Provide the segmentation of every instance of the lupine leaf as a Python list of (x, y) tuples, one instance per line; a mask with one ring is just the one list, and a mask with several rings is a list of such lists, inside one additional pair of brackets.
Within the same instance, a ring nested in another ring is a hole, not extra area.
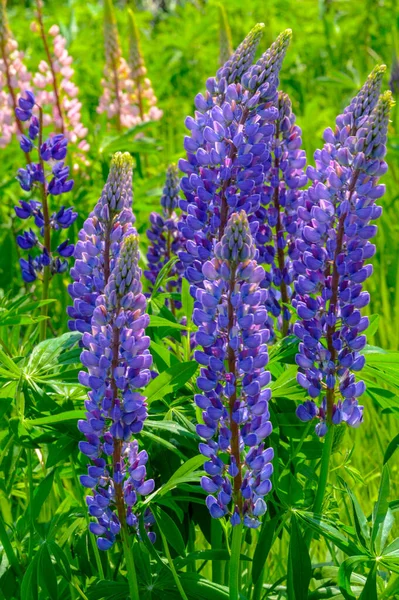
[(158, 506), (151, 507), (158, 526), (170, 545), (173, 547), (179, 556), (185, 556), (185, 545), (179, 529), (171, 517), (163, 510)]
[(146, 389), (147, 403), (149, 405), (156, 400), (163, 398), (168, 394), (179, 390), (184, 384), (188, 382), (195, 373), (197, 371), (198, 365), (195, 361), (188, 361), (190, 362), (179, 363), (170, 367), (150, 382)]
[(311, 577), (311, 563), (308, 550), (299, 527), (294, 513), (291, 518), (291, 531), (288, 564), (287, 591), (289, 600), (307, 600), (308, 596), (309, 584)]

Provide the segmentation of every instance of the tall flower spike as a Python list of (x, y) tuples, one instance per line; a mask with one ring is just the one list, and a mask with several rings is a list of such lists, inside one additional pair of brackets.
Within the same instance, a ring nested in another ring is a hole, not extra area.
[[(149, 269), (143, 273), (153, 287), (162, 268), (173, 256), (177, 256), (179, 252), (184, 248), (184, 240), (182, 235), (178, 228), (178, 217), (175, 212), (178, 205), (180, 188), (177, 169), (175, 165), (170, 165), (168, 168), (165, 185), (161, 199), (162, 213), (161, 215), (155, 212), (151, 213), (150, 218), (151, 228), (147, 230), (147, 236), (150, 242), (147, 257)], [(180, 260), (174, 264), (169, 274), (168, 291), (180, 293), (181, 289), (182, 274), (184, 270), (184, 266)], [(169, 304), (174, 314), (175, 308), (180, 308), (180, 304), (172, 299)]]
[(6, 0), (0, 0), (0, 147), (5, 147), (11, 142), (13, 135), (18, 134), (23, 135), (24, 129), (21, 121), (16, 115), (18, 104), (17, 100), (19, 95), (23, 94), (30, 86), (30, 81), (31, 77), (23, 62), (24, 54), (18, 50), (18, 43), (13, 37), (9, 27), (6, 10)]
[(255, 239), (260, 254), (259, 263), (271, 264), (271, 269), (266, 275), (263, 284), (269, 290), (267, 302), (268, 312), (278, 319), (278, 324), (283, 336), (287, 335), (290, 316), (287, 306), (290, 302), (294, 275), (291, 258), (296, 256), (294, 242), (298, 228), (298, 220), (297, 211), (301, 201), (302, 192), (298, 191), (308, 182), (303, 169), (306, 163), (306, 154), (301, 148), (301, 130), (296, 124), (289, 97), (285, 92), (279, 92), (277, 105), (279, 113), (276, 123), (271, 147), (272, 159), (272, 167), (266, 177), (264, 192), (262, 196), (262, 205), (255, 215), (260, 224)]
[(256, 263), (256, 252), (245, 211), (231, 215), (221, 240), (214, 249), (216, 257), (204, 264), (204, 289), (196, 289), (196, 307), (192, 318), (197, 326), (196, 343), (204, 349), (195, 351), (195, 358), (202, 366), (197, 384), (202, 393), (195, 395), (196, 404), (203, 410), (203, 424), (197, 425), (197, 434), (207, 441), (200, 444), (200, 452), (207, 458), (204, 467), (207, 474), (201, 481), (202, 488), (209, 493), (206, 502), (212, 517), (217, 519), (229, 514), (232, 525), (236, 525), (243, 521), (246, 526), (256, 529), (260, 524), (258, 517), (266, 512), (264, 497), (271, 489), (271, 482), (273, 450), (265, 447), (265, 439), (270, 435), (272, 428), (269, 418), (268, 402), (272, 391), (265, 387), (270, 381), (270, 373), (264, 369), (268, 361), (267, 343), (270, 335), (267, 325), (267, 312), (264, 306), (267, 291), (258, 286), (264, 276), (264, 269)]
[(73, 306), (68, 307), (68, 314), (71, 319), (68, 324), (71, 330), (83, 333), (91, 331), (91, 321), (98, 297), (103, 294), (111, 272), (114, 268), (119, 255), (121, 242), (126, 235), (135, 231), (132, 226), (135, 220), (132, 210), (132, 157), (127, 153), (116, 153), (112, 159), (109, 175), (101, 195), (94, 209), (85, 222), (79, 234), (74, 254), (75, 260), (74, 266), (71, 270), (71, 275), (74, 281), (68, 288), (69, 293), (73, 301)]
[(224, 65), (219, 69), (215, 78), (210, 78), (207, 83), (207, 88), (212, 95), (217, 91), (220, 85), (220, 94), (224, 86), (233, 83), (238, 83), (243, 75), (251, 65), (253, 61), (257, 47), (263, 34), (264, 23), (257, 23), (236, 50), (228, 59)]
[[(47, 59), (40, 62), (38, 71), (34, 76), (34, 84), (38, 88), (37, 101), (42, 106), (51, 108), (52, 114), (47, 114), (43, 124), (53, 123), (57, 131), (64, 134), (70, 143), (76, 145), (76, 151), (74, 155), (74, 170), (79, 170), (79, 163), (88, 166), (89, 162), (86, 155), (90, 147), (86, 140), (88, 130), (81, 122), (81, 111), (82, 105), (78, 98), (79, 90), (72, 80), (74, 73), (72, 66), (73, 59), (69, 54), (66, 47), (66, 40), (60, 33), (59, 27), (55, 25), (51, 26), (47, 34), (44, 26), (41, 0), (37, 0), (37, 21), (32, 22), (31, 29), (40, 34)], [(52, 50), (49, 45), (48, 34), (52, 41)]]
[(131, 127), (136, 124), (139, 117), (139, 111), (138, 106), (131, 104), (130, 96), (131, 84), (129, 68), (122, 54), (112, 0), (104, 0), (104, 28), (105, 62), (102, 83), (103, 92), (96, 111), (100, 114), (105, 113), (109, 119), (114, 119), (118, 130), (124, 127)]
[[(187, 240), (186, 251), (180, 255), (186, 267), (186, 277), (193, 285), (201, 285), (203, 278), (202, 265), (211, 256), (213, 240), (222, 237), (229, 215), (242, 209), (249, 215), (254, 215), (261, 205), (265, 179), (272, 166), (270, 150), (278, 112), (276, 105), (278, 80), (277, 71), (288, 43), (289, 34), (282, 34), (277, 42), (266, 52), (256, 71), (254, 87), (251, 78), (248, 82), (249, 90), (238, 83), (232, 83), (226, 86), (226, 78), (220, 79), (214, 88), (208, 83), (208, 91), (205, 96), (198, 94), (195, 99), (197, 111), (194, 118), (188, 117), (185, 124), (192, 135), (186, 137), (184, 145), (187, 152), (187, 160), (180, 160), (179, 167), (185, 173), (180, 184), (186, 199), (179, 204), (188, 217), (180, 225), (182, 233)], [(270, 76), (270, 80), (266, 78), (261, 70), (261, 63)], [(257, 222), (253, 217), (252, 232), (256, 232)], [(241, 79), (248, 80), (246, 72)]]
[(70, 207), (61, 206), (58, 210), (51, 214), (49, 202), (51, 196), (57, 196), (67, 193), (72, 189), (74, 182), (69, 178), (69, 167), (64, 164), (67, 154), (67, 139), (61, 134), (52, 135), (47, 140), (43, 141), (43, 109), (38, 105), (32, 92), (28, 90), (23, 97), (19, 98), (16, 113), (20, 121), (29, 123), (28, 136), (22, 135), (20, 142), (21, 149), (26, 153), (37, 152), (37, 163), (30, 162), (26, 168), (19, 168), (17, 178), (22, 189), (29, 192), (35, 189), (39, 191), (40, 201), (32, 200), (19, 200), (19, 206), (15, 207), (16, 216), (24, 220), (33, 218), (35, 224), (38, 229), (39, 237), (30, 229), (17, 237), (17, 244), (24, 250), (38, 250), (35, 255), (28, 254), (28, 260), (21, 258), (20, 262), (23, 280), (31, 284), (40, 275), (43, 280), (43, 293), (46, 300), (49, 280), (54, 274), (65, 272), (68, 268), (67, 258), (73, 254), (74, 246), (70, 244), (68, 239), (58, 245), (55, 250), (52, 246), (52, 230), (68, 229), (77, 218), (77, 213)]
[[(132, 437), (141, 431), (147, 415), (146, 400), (140, 390), (148, 384), (151, 377), (149, 369), (153, 361), (148, 349), (151, 340), (145, 335), (145, 329), (149, 322), (140, 280), (138, 238), (135, 233), (128, 233), (119, 241), (120, 251), (106, 283), (103, 295), (98, 296), (95, 309), (91, 317), (90, 330), (83, 335), (84, 350), (80, 359), (89, 372), (81, 372), (79, 377), (81, 384), (91, 389), (88, 393), (86, 420), (79, 421), (79, 428), (87, 440), (78, 444), (82, 453), (89, 457), (88, 474), (81, 476), (81, 484), (93, 491), (86, 499), (90, 513), (98, 521), (90, 523), (90, 531), (98, 537), (97, 543), (100, 550), (108, 550), (112, 545), (121, 529), (131, 528), (138, 534), (138, 517), (134, 508), (139, 497), (152, 493), (155, 481), (146, 478), (147, 452), (138, 450), (138, 443)], [(105, 245), (103, 250), (104, 272), (106, 262), (111, 267)], [(150, 523), (150, 515), (146, 514), (148, 526)], [(149, 534), (153, 540), (155, 534)]]
[[(361, 311), (370, 301), (369, 293), (362, 290), (362, 284), (372, 273), (372, 266), (364, 263), (375, 254), (375, 245), (368, 241), (376, 235), (377, 227), (369, 222), (378, 218), (383, 210), (375, 202), (385, 193), (385, 185), (378, 185), (378, 178), (386, 172), (387, 166), (384, 160), (389, 114), (392, 103), (391, 92), (385, 92), (379, 99), (373, 111), (354, 136), (344, 136), (339, 150), (332, 142), (325, 144), (323, 151), (323, 167), (312, 171), (313, 184), (309, 190), (310, 200), (300, 210), (304, 224), (301, 237), (297, 242), (299, 257), (293, 264), (297, 274), (295, 302), (298, 318), (293, 330), (300, 340), (296, 361), (299, 367), (298, 381), (307, 391), (311, 399), (298, 407), (297, 413), (300, 419), (307, 421), (317, 417), (320, 421), (316, 426), (317, 435), (323, 436), (330, 425), (345, 422), (351, 426), (358, 426), (362, 420), (363, 407), (358, 405), (358, 399), (365, 390), (365, 383), (354, 376), (365, 365), (365, 357), (360, 352), (366, 344), (365, 332), (369, 322), (367, 317), (362, 317)], [(320, 397), (319, 406), (314, 402)]]
[(226, 12), (224, 7), (221, 3), (218, 8), (219, 12), (219, 62), (222, 67), (229, 59), (233, 53), (232, 41), (232, 37), (230, 28)]
[(152, 88), (151, 82), (148, 78), (141, 47), (139, 31), (132, 11), (128, 9), (129, 31), (129, 60), (128, 62), (130, 70), (130, 89), (131, 103), (138, 106), (139, 113), (137, 122), (144, 122), (150, 120), (159, 120), (162, 116), (162, 111), (156, 105), (157, 99)]

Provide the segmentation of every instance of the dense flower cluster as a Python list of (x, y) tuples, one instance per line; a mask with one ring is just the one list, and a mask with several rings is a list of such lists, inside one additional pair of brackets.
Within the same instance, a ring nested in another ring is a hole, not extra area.
[(203, 411), (204, 424), (197, 425), (197, 434), (207, 441), (200, 444), (200, 451), (207, 459), (204, 466), (207, 475), (201, 479), (202, 487), (209, 493), (206, 502), (212, 517), (219, 518), (230, 513), (233, 526), (243, 522), (247, 527), (256, 528), (261, 523), (257, 518), (266, 512), (264, 497), (271, 489), (271, 482), (273, 449), (265, 447), (264, 439), (270, 435), (272, 428), (269, 418), (268, 402), (272, 391), (265, 387), (270, 381), (270, 373), (264, 369), (268, 361), (267, 343), (271, 334), (267, 325), (267, 312), (265, 308), (266, 290), (259, 285), (264, 276), (264, 270), (254, 259), (257, 253), (245, 212), (241, 211), (230, 217), (221, 240), (215, 247), (215, 257), (203, 265), (203, 289), (197, 288), (193, 319), (198, 328), (196, 343), (204, 349), (195, 351), (195, 357), (202, 367), (197, 384), (202, 393), (195, 395), (195, 402)]
[(156, 106), (157, 99), (154, 93), (150, 79), (147, 76), (147, 70), (145, 66), (143, 54), (141, 48), (139, 32), (135, 20), (133, 12), (129, 9), (128, 13), (129, 23), (129, 58), (128, 63), (130, 70), (130, 80), (127, 88), (130, 93), (130, 103), (138, 106), (139, 114), (138, 122), (143, 122), (151, 120), (159, 120), (162, 116), (162, 111)]
[(23, 62), (24, 54), (19, 51), (17, 42), (13, 37), (9, 27), (6, 11), (6, 0), (0, 0), (0, 148), (7, 146), (15, 133), (23, 134), (23, 127), (20, 120), (16, 116), (15, 111), (18, 105), (17, 100), (18, 96), (24, 92), (30, 87), (31, 76)]
[(105, 58), (104, 77), (102, 81), (103, 92), (97, 109), (97, 113), (106, 113), (109, 119), (115, 119), (117, 128), (129, 128), (143, 121), (160, 119), (162, 112), (155, 106), (156, 100), (150, 82), (146, 76), (146, 71), (140, 48), (137, 28), (135, 24), (133, 14), (129, 10), (129, 65), (123, 57), (119, 38), (112, 0), (104, 0), (104, 28)]
[(75, 263), (71, 270), (71, 275), (74, 281), (69, 287), (69, 293), (73, 300), (73, 306), (68, 307), (68, 313), (71, 319), (68, 325), (71, 330), (83, 333), (91, 331), (91, 321), (98, 297), (103, 294), (111, 271), (115, 266), (119, 253), (122, 239), (134, 231), (132, 226), (135, 220), (132, 210), (132, 157), (128, 154), (116, 153), (112, 160), (108, 179), (97, 204), (80, 231), (74, 253)]
[(298, 207), (301, 202), (302, 194), (300, 190), (308, 181), (303, 169), (306, 163), (305, 151), (301, 149), (301, 130), (295, 123), (295, 116), (292, 111), (290, 99), (284, 92), (279, 92), (277, 105), (278, 111), (273, 138), (271, 144), (272, 167), (267, 174), (262, 196), (262, 205), (254, 216), (259, 223), (259, 227), (255, 240), (260, 253), (259, 262), (269, 264), (271, 268), (266, 274), (263, 284), (269, 290), (266, 305), (270, 314), (278, 318), (278, 326), (286, 336), (291, 313), (287, 307), (291, 300), (294, 275), (291, 257), (296, 257), (295, 240), (298, 230)]
[[(144, 271), (144, 274), (153, 287), (162, 268), (173, 256), (177, 256), (180, 250), (183, 248), (184, 240), (181, 233), (178, 228), (178, 217), (175, 212), (178, 205), (180, 188), (179, 185), (179, 179), (176, 167), (172, 164), (168, 169), (163, 194), (161, 198), (162, 214), (155, 213), (151, 213), (150, 218), (151, 227), (147, 232), (147, 236), (150, 242), (147, 257), (149, 266), (149, 270)], [(173, 292), (181, 292), (181, 278), (183, 273), (184, 267), (180, 259), (173, 266), (169, 274), (168, 291)], [(170, 302), (172, 309), (179, 308), (180, 304), (176, 302)]]
[[(195, 286), (201, 286), (203, 279), (202, 264), (212, 256), (213, 240), (222, 237), (229, 215), (243, 209), (248, 216), (255, 214), (261, 206), (265, 179), (272, 166), (270, 148), (275, 128), (274, 123), (278, 117), (277, 98), (278, 74), (292, 33), (288, 31), (281, 34), (271, 48), (265, 52), (255, 65), (250, 66), (262, 27), (260, 26), (253, 29), (228, 62), (218, 72), (216, 78), (208, 80), (206, 95), (198, 94), (195, 99), (197, 110), (195, 118), (187, 117), (186, 124), (192, 135), (185, 137), (186, 160), (180, 160), (179, 167), (185, 173), (180, 184), (187, 199), (179, 203), (187, 218), (181, 221), (180, 228), (187, 241), (186, 252), (179, 255), (186, 266), (186, 278)], [(253, 218), (253, 232), (257, 227), (257, 221)], [(241, 83), (234, 83), (242, 74)]]
[[(81, 484), (93, 491), (87, 498), (89, 514), (98, 520), (90, 524), (90, 531), (98, 537), (97, 544), (101, 550), (110, 549), (122, 527), (129, 526), (138, 532), (138, 521), (134, 509), (139, 496), (148, 494), (154, 489), (154, 481), (146, 478), (147, 452), (138, 450), (138, 442), (131, 437), (140, 432), (147, 415), (145, 399), (140, 390), (149, 383), (152, 358), (148, 349), (150, 341), (144, 331), (150, 319), (146, 313), (146, 300), (142, 292), (137, 234), (132, 226), (134, 219), (132, 212), (132, 160), (129, 154), (114, 156), (109, 177), (101, 197), (92, 214), (85, 222), (75, 254), (74, 282), (69, 289), (74, 301), (71, 328), (84, 331), (82, 341), (85, 348), (81, 355), (81, 362), (88, 370), (80, 372), (79, 381), (90, 389), (85, 405), (87, 410), (86, 420), (79, 421), (78, 427), (87, 439), (79, 444), (80, 451), (91, 459), (87, 475), (81, 476)], [(147, 528), (152, 523), (152, 514), (146, 513), (144, 517)]]
[(380, 217), (382, 210), (375, 202), (384, 194), (385, 186), (378, 184), (378, 178), (386, 172), (387, 166), (384, 160), (386, 137), (390, 108), (392, 103), (390, 91), (377, 98), (383, 69), (377, 68), (373, 72), (359, 94), (337, 119), (335, 132), (329, 127), (324, 134), (325, 146), (315, 154), (316, 168), (308, 168), (308, 175), (313, 183), (304, 196), (304, 204), (298, 211), (303, 224), (301, 234), (296, 243), (298, 257), (293, 264), (297, 277), (295, 285), (298, 320), (293, 329), (300, 341), (297, 363), (299, 367), (298, 380), (312, 399), (321, 397), (320, 406), (310, 399), (298, 408), (297, 414), (303, 420), (320, 419), (315, 429), (320, 436), (325, 434), (329, 424), (344, 422), (353, 427), (362, 421), (363, 407), (358, 405), (358, 399), (365, 390), (364, 382), (355, 378), (355, 374), (364, 367), (365, 357), (360, 354), (366, 343), (364, 332), (368, 325), (368, 318), (361, 315), (361, 309), (369, 303), (369, 293), (362, 290), (364, 281), (372, 274), (372, 266), (365, 263), (375, 254), (375, 246), (369, 240), (376, 235), (377, 227), (369, 222)]
[[(67, 153), (67, 139), (61, 134), (53, 135), (43, 142), (43, 115), (41, 107), (36, 104), (34, 94), (30, 91), (26, 91), (25, 97), (19, 98), (16, 114), (20, 122), (29, 122), (28, 136), (22, 135), (20, 141), (21, 148), (25, 153), (29, 153), (36, 149), (38, 154), (38, 163), (29, 162), (26, 167), (18, 170), (17, 178), (23, 190), (28, 192), (37, 187), (40, 191), (41, 201), (31, 200), (19, 200), (19, 206), (15, 207), (16, 216), (25, 220), (33, 217), (35, 224), (44, 240), (42, 244), (32, 228), (17, 237), (17, 243), (24, 250), (39, 249), (40, 254), (34, 257), (28, 255), (28, 260), (20, 259), (23, 279), (27, 282), (33, 282), (44, 269), (48, 266), (51, 275), (64, 272), (69, 268), (67, 258), (73, 254), (74, 246), (66, 240), (59, 244), (55, 252), (51, 247), (51, 230), (68, 229), (77, 218), (77, 213), (70, 207), (61, 206), (56, 212), (50, 215), (48, 203), (48, 195), (57, 196), (68, 192), (72, 189), (74, 182), (69, 178), (69, 167), (64, 164)], [(38, 109), (39, 117), (32, 113)]]
[(51, 114), (45, 114), (44, 125), (53, 124), (58, 132), (63, 133), (69, 142), (77, 146), (77, 151), (74, 155), (75, 162), (74, 167), (76, 171), (79, 167), (79, 162), (87, 166), (89, 164), (86, 154), (90, 147), (86, 139), (89, 130), (82, 124), (81, 117), (82, 103), (78, 99), (79, 90), (73, 81), (74, 70), (72, 66), (73, 59), (69, 54), (66, 47), (66, 40), (60, 33), (59, 27), (55, 25), (50, 27), (48, 34), (52, 39), (52, 52), (50, 48), (47, 35), (44, 27), (41, 0), (37, 1), (37, 21), (33, 21), (31, 28), (41, 36), (47, 60), (42, 60), (39, 65), (38, 71), (33, 78), (33, 82), (37, 90), (37, 102), (43, 107), (51, 107)]

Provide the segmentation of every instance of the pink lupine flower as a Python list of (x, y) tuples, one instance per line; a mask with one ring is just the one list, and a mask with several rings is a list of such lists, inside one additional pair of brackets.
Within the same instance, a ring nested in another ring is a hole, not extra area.
[(33, 82), (37, 89), (37, 99), (39, 104), (43, 106), (50, 105), (52, 109), (52, 114), (47, 115), (48, 121), (55, 125), (57, 130), (63, 133), (70, 143), (76, 145), (79, 151), (74, 153), (75, 162), (73, 170), (79, 169), (79, 162), (88, 167), (89, 163), (86, 154), (90, 147), (86, 140), (88, 129), (82, 124), (81, 113), (82, 103), (78, 100), (79, 89), (72, 80), (74, 73), (72, 66), (73, 58), (69, 55), (66, 45), (66, 40), (60, 33), (58, 25), (52, 25), (48, 31), (51, 41), (49, 42), (43, 23), (42, 6), (41, 0), (37, 0), (37, 21), (32, 24), (31, 29), (41, 35), (47, 59), (39, 62), (38, 71), (34, 76)]
[(11, 142), (13, 135), (18, 134), (22, 135), (24, 131), (22, 123), (15, 115), (15, 110), (18, 106), (17, 101), (17, 97), (30, 87), (30, 83), (31, 76), (23, 62), (24, 55), (18, 48), (18, 43), (13, 37), (7, 21), (6, 8), (6, 0), (0, 0), (0, 148), (6, 147)]

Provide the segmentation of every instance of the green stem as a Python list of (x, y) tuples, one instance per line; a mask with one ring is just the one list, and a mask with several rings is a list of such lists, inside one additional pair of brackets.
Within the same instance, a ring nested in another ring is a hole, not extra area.
[[(80, 493), (81, 487), (76, 471), (73, 459), (71, 456), (70, 459), (71, 465), (74, 478), (77, 488), (79, 497), (85, 517), (87, 525), (87, 530), (89, 531), (89, 527), (90, 521), (86, 505), (83, 498), (82, 494)], [(101, 560), (98, 547), (96, 543), (94, 535), (89, 532), (89, 536), (92, 546), (100, 579), (105, 579), (105, 577)]]
[(230, 594), (229, 596), (230, 600), (239, 600), (240, 594), (240, 581), (241, 577), (240, 566), (240, 560), (242, 536), (243, 525), (240, 524), (233, 527), (231, 550), (229, 580), (229, 590)]
[[(41, 306), (41, 316), (44, 317), (40, 324), (40, 341), (44, 341), (46, 339), (48, 315), (48, 305), (47, 303)], [(47, 265), (44, 269), (43, 275), (42, 296), (42, 300), (48, 300), (48, 295), (50, 276), (50, 269)]]
[[(322, 507), (329, 474), (329, 466), (333, 443), (334, 431), (332, 424), (330, 423), (328, 427), (328, 430), (324, 441), (322, 453), (318, 485), (316, 495), (313, 507), (313, 511), (316, 515), (320, 514)], [(305, 538), (308, 548), (313, 536), (313, 532), (309, 529)]]
[(181, 584), (180, 580), (177, 573), (170, 553), (168, 544), (166, 539), (164, 535), (160, 529), (160, 532), (163, 544), (164, 551), (168, 561), (169, 566), (171, 570), (174, 581), (182, 599), (184, 600), (188, 600), (188, 599)]
[(28, 447), (27, 452), (28, 480), (29, 488), (29, 508), (30, 506), (29, 514), (30, 518), (29, 525), (29, 535), (28, 558), (29, 563), (32, 559), (33, 549), (33, 545), (34, 527), (32, 511), (33, 495), (33, 479), (32, 456), (32, 449)]
[[(222, 549), (222, 545), (223, 531), (220, 524), (219, 520), (212, 519), (211, 524), (211, 546), (213, 550)], [(224, 561), (214, 560), (212, 563), (212, 582), (219, 584), (223, 584), (224, 580), (223, 575), (224, 565)]]
[(122, 526), (121, 535), (122, 539), (123, 551), (126, 563), (128, 583), (129, 584), (130, 600), (140, 600), (138, 584), (136, 571), (134, 561), (133, 553), (132, 549), (130, 545), (129, 534), (128, 528), (125, 522)]

